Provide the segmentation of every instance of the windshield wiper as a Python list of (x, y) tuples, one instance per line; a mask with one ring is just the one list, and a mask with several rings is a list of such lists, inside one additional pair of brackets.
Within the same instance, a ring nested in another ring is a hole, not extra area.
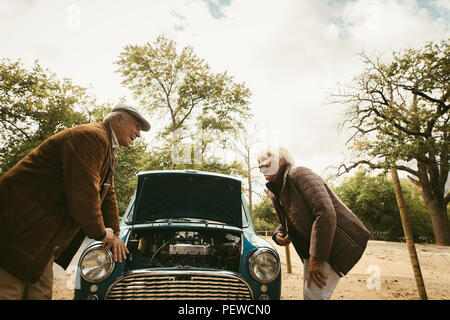
[(134, 222), (139, 224), (154, 223), (174, 223), (185, 222), (202, 223), (207, 224), (205, 225), (212, 224), (217, 224), (224, 225), (227, 223), (213, 220), (194, 218), (161, 218), (154, 220), (136, 221)]
[(178, 222), (192, 222), (192, 219), (188, 218), (161, 218), (154, 220), (136, 221), (136, 223), (144, 224), (147, 223), (158, 223), (165, 222), (169, 223)]

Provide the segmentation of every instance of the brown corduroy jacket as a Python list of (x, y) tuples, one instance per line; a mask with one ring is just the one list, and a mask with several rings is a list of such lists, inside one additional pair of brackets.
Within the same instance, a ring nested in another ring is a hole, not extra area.
[(24, 281), (33, 282), (38, 280), (50, 258), (60, 256), (81, 229), (90, 238), (98, 238), (104, 236), (106, 226), (119, 232), (119, 224), (116, 197), (113, 186), (111, 146), (111, 127), (105, 122), (82, 125), (61, 131), (46, 140), (26, 156), (0, 178), (0, 267)]
[(340, 276), (345, 275), (360, 259), (366, 247), (370, 233), (363, 224), (345, 204), (340, 200), (320, 177), (308, 168), (296, 166), (288, 166), (285, 170), (281, 189), (277, 195), (267, 189), (266, 192), (271, 200), (282, 224), (274, 231), (273, 240), (276, 233), (289, 234), (297, 252), (302, 259), (312, 256), (321, 260), (327, 261)]

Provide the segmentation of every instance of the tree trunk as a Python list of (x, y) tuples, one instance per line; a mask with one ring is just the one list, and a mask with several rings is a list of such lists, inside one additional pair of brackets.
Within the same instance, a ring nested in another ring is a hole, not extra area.
[(249, 210), (252, 220), (253, 218), (253, 205), (252, 192), (253, 194), (252, 185), (252, 180), (250, 176), (249, 176), (248, 180), (249, 186)]
[(374, 224), (370, 224), (369, 228), (370, 230), (369, 229), (370, 233), (370, 240), (376, 240), (375, 237), (375, 232), (374, 234), (375, 229)]
[(450, 228), (447, 215), (447, 209), (444, 204), (437, 205), (434, 203), (431, 204), (427, 203), (427, 206), (430, 211), (431, 220), (432, 224), (433, 231), (435, 238), (435, 244), (439, 245), (450, 246)]
[(247, 160), (247, 166), (248, 176), (249, 194), (249, 209), (252, 220), (253, 218), (253, 199), (252, 195), (253, 191), (252, 184), (251, 169), (250, 156), (250, 152), (248, 149)]
[(391, 174), (394, 184), (394, 189), (400, 213), (403, 228), (406, 242), (415, 278), (419, 294), (421, 300), (427, 300), (427, 296), (425, 287), (417, 254), (415, 247), (412, 229), (408, 217), (400, 183), (396, 169), (392, 168), (391, 170)]
[(290, 252), (290, 244), (289, 244), (286, 246), (285, 247), (286, 261), (287, 273), (292, 273), (291, 257)]
[(435, 172), (437, 169), (431, 166), (427, 166), (420, 162), (418, 162), (419, 181), (421, 186), (422, 195), (429, 212), (431, 219), (433, 231), (435, 238), (435, 244), (439, 245), (450, 246), (450, 224), (449, 226), (446, 204), (444, 199), (445, 183), (439, 183), (439, 175)]

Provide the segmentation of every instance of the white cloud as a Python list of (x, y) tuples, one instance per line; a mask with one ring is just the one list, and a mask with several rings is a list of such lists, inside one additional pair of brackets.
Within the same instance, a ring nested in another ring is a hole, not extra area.
[(405, 46), (419, 44), (426, 40), (430, 41), (440, 39), (447, 31), (448, 22), (433, 19), (425, 8), (420, 8), (414, 0), (396, 1), (368, 0), (362, 1), (348, 2), (340, 15), (345, 22), (345, 26), (356, 45), (367, 47), (371, 49), (392, 50), (396, 50)]
[(447, 10), (445, 11), (450, 11), (450, 2), (447, 0), (436, 0), (436, 6), (440, 9)]
[[(296, 161), (320, 173), (329, 165), (336, 165), (342, 158), (344, 137), (338, 136), (336, 126), (343, 108), (324, 105), (327, 91), (341, 82), (346, 82), (361, 71), (361, 63), (356, 54), (364, 50), (371, 52), (375, 50), (389, 56), (391, 51), (449, 37), (449, 20), (432, 18), (427, 10), (419, 7), (414, 0), (363, 0), (349, 1), (337, 6), (329, 6), (328, 1), (258, 0), (231, 1), (230, 5), (220, 6), (220, 15), (213, 16), (207, 3), (199, 0), (79, 1), (70, 2), (54, 1), (23, 2), (3, 1), (0, 7), (0, 37), (4, 39), (0, 51), (2, 57), (20, 58), (30, 64), (38, 57), (41, 63), (59, 75), (73, 78), (75, 83), (86, 86), (91, 84), (100, 101), (115, 100), (130, 93), (120, 85), (120, 79), (113, 64), (124, 45), (151, 42), (162, 33), (175, 40), (180, 46), (191, 45), (198, 56), (205, 59), (216, 72), (228, 71), (237, 81), (246, 83), (253, 93), (252, 102), (256, 121), (268, 129), (277, 131), (281, 141), (292, 153)], [(72, 4), (80, 7), (80, 27), (71, 30), (67, 25), (70, 14), (66, 10)], [(448, 7), (448, 1), (437, 0), (437, 4)], [(3, 19), (6, 15), (15, 17), (10, 19)], [(222, 2), (214, 1), (218, 8)]]

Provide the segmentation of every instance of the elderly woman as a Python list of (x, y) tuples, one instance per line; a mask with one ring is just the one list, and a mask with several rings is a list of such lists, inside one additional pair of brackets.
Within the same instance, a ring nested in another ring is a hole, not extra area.
[(274, 232), (273, 239), (278, 245), (287, 246), (291, 242), (304, 264), (304, 280), (303, 284), (304, 300), (329, 300), (341, 277), (349, 272), (361, 257), (366, 247), (370, 233), (352, 211), (340, 200), (320, 177), (308, 168), (294, 165), (292, 158), (287, 150), (281, 147), (279, 148), (267, 148), (259, 153), (257, 160), (261, 173), (266, 177), (266, 192), (272, 201), (281, 224)]

